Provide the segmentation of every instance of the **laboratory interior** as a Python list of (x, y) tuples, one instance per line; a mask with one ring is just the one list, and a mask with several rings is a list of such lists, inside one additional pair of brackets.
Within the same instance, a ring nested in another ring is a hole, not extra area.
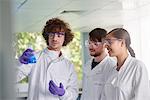
[[(88, 40), (88, 33), (95, 28), (103, 28), (109, 31), (115, 28), (122, 28), (126, 29), (130, 33), (131, 39), (131, 47), (135, 50), (136, 58), (142, 61), (145, 65), (148, 71), (149, 81), (150, 79), (150, 27), (149, 29), (150, 23), (150, 0), (0, 0), (0, 100), (15, 100), (16, 96), (18, 100), (26, 100), (28, 96), (28, 88), (29, 86), (28, 81), (28, 77), (26, 77), (22, 80), (20, 82), (16, 82), (16, 76), (17, 72), (15, 70), (20, 64), (18, 60), (19, 56), (23, 53), (23, 51), (30, 47), (36, 51), (39, 51), (46, 47), (46, 45), (41, 33), (46, 21), (49, 19), (57, 17), (69, 23), (72, 30), (75, 34), (74, 40), (66, 47), (62, 48), (62, 52), (64, 53), (65, 57), (71, 60), (74, 64), (75, 70), (77, 73), (78, 80), (79, 94), (77, 100), (80, 100), (82, 93), (82, 79), (83, 67), (87, 62), (90, 58), (89, 51), (85, 44), (85, 41)], [(9, 99), (13, 97), (15, 99)]]

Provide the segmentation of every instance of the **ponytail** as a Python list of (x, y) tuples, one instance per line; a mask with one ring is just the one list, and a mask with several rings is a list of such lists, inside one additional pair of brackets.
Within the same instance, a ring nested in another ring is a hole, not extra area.
[(133, 49), (129, 46), (128, 49), (129, 52), (132, 57), (135, 57), (135, 53)]
[(131, 41), (130, 36), (127, 30), (126, 30), (122, 28), (116, 28), (114, 29), (107, 34), (112, 34), (112, 36), (118, 39), (124, 39), (125, 41), (126, 46), (128, 50), (128, 51), (132, 57), (136, 57), (135, 56), (134, 50), (130, 47)]

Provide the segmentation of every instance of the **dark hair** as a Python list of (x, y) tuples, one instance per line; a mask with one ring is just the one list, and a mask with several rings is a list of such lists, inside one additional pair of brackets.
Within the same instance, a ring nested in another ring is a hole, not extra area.
[(89, 34), (89, 36), (90, 40), (94, 41), (98, 41), (101, 42), (103, 37), (104, 39), (107, 33), (108, 32), (104, 29), (100, 28), (96, 28), (92, 30)]
[(129, 35), (128, 31), (122, 28), (116, 28), (112, 30), (107, 34), (110, 34), (110, 32), (112, 36), (118, 39), (124, 39), (125, 41), (126, 46), (128, 50), (132, 57), (135, 57), (135, 55), (134, 51), (131, 47), (130, 45), (131, 43), (130, 35)]
[(49, 20), (46, 22), (46, 24), (43, 29), (42, 34), (44, 38), (46, 41), (47, 45), (49, 45), (48, 40), (49, 35), (47, 33), (56, 31), (56, 29), (62, 30), (63, 29), (65, 33), (65, 37), (64, 41), (63, 46), (65, 46), (70, 42), (72, 41), (74, 36), (73, 33), (72, 33), (68, 23), (67, 23), (62, 20), (58, 18), (53, 18)]

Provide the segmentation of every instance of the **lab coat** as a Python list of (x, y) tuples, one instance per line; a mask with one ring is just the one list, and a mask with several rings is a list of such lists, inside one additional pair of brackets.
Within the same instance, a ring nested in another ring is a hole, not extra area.
[(116, 64), (114, 60), (107, 56), (97, 65), (91, 70), (92, 59), (89, 61), (87, 63), (83, 68), (83, 77), (82, 92), (81, 100), (99, 100), (100, 97), (103, 90), (103, 85), (104, 87), (105, 82), (107, 79), (107, 74), (113, 67)]
[[(49, 55), (51, 55), (51, 54), (47, 48), (42, 51), (36, 54), (35, 55), (37, 59), (37, 62), (34, 64), (26, 64), (28, 65), (22, 64), (22, 65), (18, 67), (18, 71), (17, 80), (20, 80), (24, 78), (25, 76), (29, 76), (29, 83), (28, 100), (76, 100), (78, 94), (77, 77), (73, 64), (68, 60), (66, 59), (61, 55), (59, 58), (55, 59), (52, 60)], [(65, 90), (65, 94), (64, 95), (60, 97), (59, 96), (55, 96), (49, 92), (49, 81), (52, 80), (57, 84), (55, 85), (59, 86), (60, 82), (63, 84)]]
[(145, 65), (140, 61), (134, 58), (129, 55), (126, 60), (118, 72), (115, 67), (107, 74), (110, 76), (106, 83), (104, 87), (104, 92), (103, 90), (102, 97), (98, 100), (150, 100), (150, 87), (148, 75)]

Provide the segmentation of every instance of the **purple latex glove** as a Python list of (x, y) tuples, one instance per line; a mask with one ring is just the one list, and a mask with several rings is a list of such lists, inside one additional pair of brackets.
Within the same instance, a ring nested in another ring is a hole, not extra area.
[(49, 83), (49, 91), (54, 95), (63, 96), (65, 93), (64, 87), (62, 83), (61, 82), (59, 87), (51, 80)]
[(23, 53), (19, 58), (20, 63), (24, 64), (28, 64), (31, 57), (34, 56), (33, 51), (32, 49), (26, 49)]

